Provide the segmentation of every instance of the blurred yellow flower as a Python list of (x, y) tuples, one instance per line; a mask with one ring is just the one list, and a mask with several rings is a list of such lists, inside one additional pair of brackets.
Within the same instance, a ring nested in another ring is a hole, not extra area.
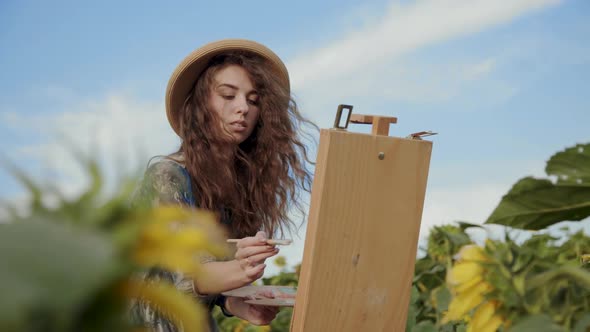
[(469, 282), (477, 278), (481, 278), (484, 270), (480, 263), (474, 262), (462, 262), (455, 264), (452, 269), (449, 270), (447, 274), (447, 282), (451, 286), (455, 287)]
[(447, 312), (443, 319), (443, 324), (453, 320), (458, 320), (463, 319), (466, 314), (471, 310), (483, 302), (485, 298), (485, 294), (492, 290), (492, 286), (486, 282), (479, 282), (470, 288), (454, 296), (449, 305), (448, 311)]
[(464, 319), (467, 314), (485, 300), (485, 295), (494, 288), (484, 280), (483, 276), (485, 272), (484, 266), (481, 263), (489, 260), (482, 248), (475, 245), (466, 245), (461, 248), (456, 257), (457, 260), (453, 267), (448, 271), (446, 279), (450, 290), (453, 296), (447, 312), (443, 318), (443, 324), (450, 321)]
[(227, 254), (227, 247), (223, 245), (223, 235), (220, 230), (215, 224), (215, 215), (205, 211), (183, 208), (179, 206), (162, 206), (154, 209), (146, 216), (147, 224), (142, 230), (133, 252), (132, 257), (138, 265), (148, 267), (159, 266), (172, 271), (179, 271), (198, 276), (200, 271), (199, 256), (204, 253), (216, 256), (223, 256)]
[(241, 320), (238, 325), (234, 328), (234, 332), (243, 332), (246, 326), (247, 327), (249, 325), (247, 321)]
[(471, 245), (466, 245), (462, 247), (456, 255), (456, 259), (459, 261), (463, 261), (484, 262), (489, 261), (489, 257), (485, 253), (482, 248), (476, 245), (469, 244)]
[[(195, 277), (199, 277), (200, 267), (200, 255), (205, 255), (223, 256), (227, 254), (227, 246), (224, 242), (222, 230), (216, 224), (215, 214), (204, 211), (184, 208), (180, 206), (160, 206), (138, 216), (133, 219), (140, 228), (130, 252), (132, 260), (141, 267), (150, 268), (156, 266), (172, 271), (185, 273)], [(124, 294), (128, 297), (134, 299), (141, 299), (149, 303), (158, 311), (165, 315), (184, 331), (202, 331), (206, 323), (202, 309), (192, 297), (180, 291), (174, 286), (165, 282), (149, 281), (131, 279), (124, 287)]]
[(497, 302), (491, 301), (487, 301), (479, 306), (475, 312), (472, 319), (468, 325), (467, 332), (495, 332), (504, 322), (503, 318), (499, 315), (495, 313), (497, 306)]
[(173, 321), (186, 332), (199, 332), (204, 330), (206, 322), (204, 311), (200, 306), (190, 295), (180, 292), (172, 285), (162, 282), (151, 282), (131, 280), (124, 285), (123, 292), (130, 298), (141, 298), (147, 301), (163, 314)]
[[(456, 257), (456, 261), (453, 267), (447, 273), (447, 282), (453, 296), (448, 309), (441, 322), (444, 324), (454, 320), (463, 320), (467, 322), (467, 332), (495, 332), (502, 324), (506, 324), (502, 316), (496, 313), (496, 309), (501, 305), (495, 301), (486, 301), (485, 295), (493, 290), (493, 286), (484, 280), (484, 276), (486, 272), (486, 268), (484, 264), (491, 261), (490, 258), (481, 247), (474, 245), (466, 245), (460, 249)], [(474, 309), (477, 309), (471, 318), (468, 314)]]

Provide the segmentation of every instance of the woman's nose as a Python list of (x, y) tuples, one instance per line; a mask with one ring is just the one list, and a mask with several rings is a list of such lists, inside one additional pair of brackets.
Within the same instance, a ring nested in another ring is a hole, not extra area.
[(236, 98), (236, 107), (237, 113), (247, 114), (248, 110), (249, 110), (249, 106), (247, 98), (243, 97), (244, 98)]

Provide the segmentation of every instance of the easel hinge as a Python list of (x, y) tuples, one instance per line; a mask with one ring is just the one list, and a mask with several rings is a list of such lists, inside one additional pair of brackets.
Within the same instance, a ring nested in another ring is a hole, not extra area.
[(414, 133), (413, 133), (407, 136), (406, 138), (420, 140), (424, 137), (435, 135), (439, 134), (438, 133), (430, 131), (422, 131)]

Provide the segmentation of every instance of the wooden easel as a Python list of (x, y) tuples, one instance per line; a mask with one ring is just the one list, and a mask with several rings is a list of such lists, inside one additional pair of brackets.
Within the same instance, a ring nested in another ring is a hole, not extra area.
[[(312, 189), (311, 204), (299, 284), (291, 327), (291, 332), (405, 331), (409, 301), (432, 146), (432, 142), (423, 140), (416, 134), (408, 138), (388, 137), (389, 125), (397, 122), (397, 118), (351, 114), (352, 106), (340, 105), (334, 129), (321, 130), (315, 177)], [(351, 133), (346, 130), (348, 123), (372, 123), (372, 134)], [(349, 110), (345, 126), (339, 125), (344, 108)]]

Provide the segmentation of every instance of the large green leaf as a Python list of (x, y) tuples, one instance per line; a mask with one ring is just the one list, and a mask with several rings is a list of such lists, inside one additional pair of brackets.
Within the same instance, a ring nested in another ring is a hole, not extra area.
[(574, 327), (573, 332), (585, 332), (589, 330), (590, 328), (590, 314), (585, 314), (582, 318), (578, 320)]
[(590, 187), (590, 144), (579, 144), (575, 146), (568, 148), (563, 151), (557, 153), (551, 157), (546, 166), (545, 172), (549, 175), (553, 175), (558, 177), (557, 184), (562, 184), (583, 186)]
[(555, 185), (551, 181), (528, 177), (518, 181), (504, 197), (485, 223), (501, 224), (515, 228), (537, 230), (562, 221), (579, 221), (590, 215), (590, 187), (562, 185)]
[(538, 179), (527, 177), (519, 180), (503, 198), (496, 208), (486, 221), (486, 223), (501, 224), (515, 228), (536, 230), (541, 229), (562, 221), (578, 221), (590, 216), (590, 143), (569, 148), (556, 154), (549, 160), (546, 170), (549, 175), (558, 176), (556, 182), (545, 179)]
[(436, 332), (437, 330), (435, 326), (432, 322), (428, 321), (422, 321), (413, 327), (412, 332)]
[(540, 331), (547, 332), (562, 332), (565, 330), (558, 326), (553, 322), (549, 316), (545, 315), (534, 315), (526, 318), (522, 320), (518, 323), (508, 329), (508, 332), (536, 332)]
[(112, 283), (119, 271), (114, 254), (114, 248), (106, 236), (102, 236), (99, 232), (91, 232), (80, 229), (68, 224), (45, 221), (29, 221), (0, 226), (0, 311), (0, 331), (36, 330), (43, 331), (67, 331), (76, 312), (82, 309), (95, 295), (97, 291)]
[(419, 292), (415, 286), (413, 286), (411, 292), (410, 302), (409, 304), (408, 315), (406, 323), (406, 332), (411, 332), (413, 328), (416, 324), (417, 313), (416, 302), (418, 301), (419, 297)]

